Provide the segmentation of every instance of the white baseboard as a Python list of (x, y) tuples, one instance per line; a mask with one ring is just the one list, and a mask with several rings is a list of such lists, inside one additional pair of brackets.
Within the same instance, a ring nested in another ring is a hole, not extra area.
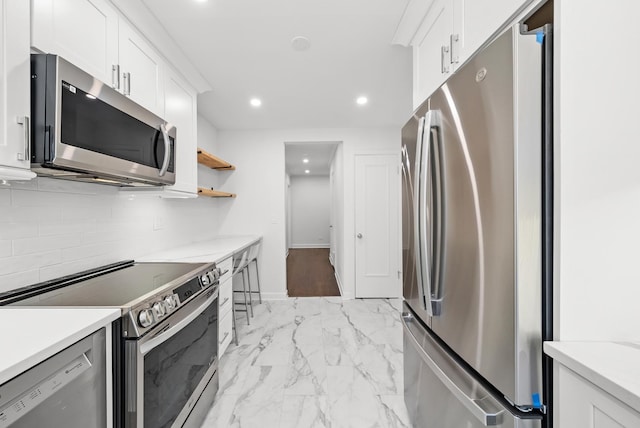
[(335, 267), (334, 260), (332, 256), (331, 250), (329, 253), (329, 260), (331, 265)]
[(262, 292), (261, 295), (263, 300), (266, 301), (283, 300), (287, 300), (288, 296), (286, 292)]
[(330, 244), (292, 244), (290, 248), (295, 249), (305, 249), (324, 248), (330, 248)]

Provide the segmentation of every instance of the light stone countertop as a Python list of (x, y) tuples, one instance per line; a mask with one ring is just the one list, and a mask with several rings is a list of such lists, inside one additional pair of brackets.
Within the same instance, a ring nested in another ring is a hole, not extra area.
[(33, 308), (1, 307), (0, 312), (0, 323), (3, 327), (2, 342), (0, 354), (0, 385), (57, 353), (110, 323), (121, 315), (121, 310), (117, 308), (106, 309), (46, 308)]
[(583, 377), (634, 409), (640, 412), (640, 343), (624, 342), (544, 342), (544, 352), (555, 360)]
[(260, 241), (263, 237), (256, 235), (243, 235), (239, 236), (220, 236), (209, 240), (196, 242), (147, 255), (135, 260), (141, 262), (161, 262), (165, 261), (178, 262), (219, 262), (246, 248), (255, 243)]

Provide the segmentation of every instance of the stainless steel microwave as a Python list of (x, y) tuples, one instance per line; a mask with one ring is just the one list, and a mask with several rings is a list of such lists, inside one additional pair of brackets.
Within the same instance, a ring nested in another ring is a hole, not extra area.
[(122, 186), (153, 186), (170, 185), (175, 183), (176, 128), (111, 87), (76, 67), (59, 56), (46, 54), (32, 54), (31, 59), (32, 82), (31, 93), (31, 169), (39, 175), (78, 181), (93, 182)]

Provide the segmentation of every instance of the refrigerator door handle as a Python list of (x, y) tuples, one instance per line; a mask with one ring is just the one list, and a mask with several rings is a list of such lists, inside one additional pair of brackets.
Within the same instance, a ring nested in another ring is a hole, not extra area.
[[(412, 314), (402, 313), (403, 323), (403, 330), (414, 348), (424, 362), (438, 378), (449, 391), (455, 396), (458, 401), (464, 405), (475, 418), (481, 422), (483, 426), (500, 426), (503, 422), (503, 416), (504, 410), (500, 410), (488, 411), (481, 406), (483, 400), (469, 397), (438, 365), (428, 354), (420, 344), (418, 340), (408, 326), (408, 323), (415, 323)], [(460, 377), (469, 376), (462, 373)]]
[(433, 315), (437, 316), (441, 314), (442, 300), (442, 256), (444, 249), (443, 245), (444, 243), (443, 236), (445, 219), (443, 193), (443, 175), (441, 158), (443, 146), (442, 113), (438, 110), (434, 110), (429, 112), (432, 116), (430, 122), (429, 137), (429, 141), (432, 141), (431, 145), (432, 153), (432, 167), (430, 189), (432, 193), (430, 208), (431, 208), (431, 238), (430, 247), (432, 258), (430, 265), (431, 276), (430, 303), (432, 309)]
[(416, 149), (416, 153), (414, 171), (414, 217), (415, 225), (414, 248), (419, 299), (423, 308), (427, 310), (430, 316), (430, 306), (426, 302), (426, 294), (424, 288), (424, 283), (429, 280), (428, 270), (426, 273), (427, 266), (423, 256), (423, 237), (426, 231), (426, 227), (423, 223), (422, 219), (424, 215), (424, 201), (422, 198), (422, 189), (427, 187), (423, 185), (421, 178), (424, 163), (422, 162), (424, 147), (425, 118), (423, 116), (419, 121)]

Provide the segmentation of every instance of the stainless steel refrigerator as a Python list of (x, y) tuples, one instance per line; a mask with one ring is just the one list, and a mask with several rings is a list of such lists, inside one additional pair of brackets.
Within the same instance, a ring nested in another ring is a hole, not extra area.
[(521, 34), (519, 24), (510, 28), (477, 53), (422, 104), (402, 130), (404, 304), (403, 309), (405, 400), (413, 426), (423, 428), (528, 427), (549, 427), (550, 373), (542, 352), (542, 342), (550, 333), (550, 269), (551, 197), (550, 102), (551, 86), (550, 25), (532, 34)]

